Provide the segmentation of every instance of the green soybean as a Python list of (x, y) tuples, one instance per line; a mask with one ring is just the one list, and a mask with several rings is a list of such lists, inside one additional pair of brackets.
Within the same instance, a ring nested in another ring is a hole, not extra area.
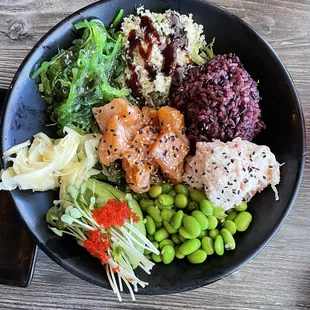
[(201, 249), (199, 249), (194, 252), (188, 255), (187, 258), (190, 263), (195, 264), (200, 264), (204, 262), (206, 260), (207, 256), (206, 252)]
[(159, 203), (164, 206), (169, 206), (174, 204), (174, 197), (168, 194), (162, 194), (157, 198)]
[(208, 231), (206, 230), (202, 230), (199, 236), (197, 237), (200, 239), (201, 239), (206, 236), (208, 236)]
[(201, 230), (205, 230), (208, 229), (208, 220), (206, 216), (205, 217), (204, 213), (198, 210), (194, 210), (191, 214), (198, 222), (201, 228)]
[(177, 211), (172, 220), (171, 223), (174, 229), (179, 229), (181, 227), (184, 215), (184, 212), (182, 210), (178, 210), (180, 211)]
[(188, 203), (188, 199), (186, 195), (181, 193), (177, 194), (174, 198), (174, 203), (176, 207), (176, 208), (181, 209), (187, 208), (186, 207)]
[(232, 235), (227, 229), (223, 228), (220, 233), (223, 238), (224, 242), (224, 245), (225, 249), (234, 250), (236, 248), (236, 244), (234, 239)]
[(181, 226), (179, 230), (180, 235), (181, 235), (186, 239), (193, 239), (196, 237), (191, 236), (184, 227), (185, 226)]
[(238, 213), (237, 211), (233, 210), (231, 210), (228, 214), (226, 218), (226, 220), (229, 220), (234, 221), (234, 220), (236, 217)]
[(171, 245), (165, 245), (162, 250), (161, 253), (162, 260), (164, 264), (170, 264), (173, 260), (175, 256), (175, 250), (173, 246)]
[(201, 229), (199, 222), (192, 216), (185, 216), (183, 219), (183, 225), (186, 230), (189, 234), (191, 236), (194, 238), (196, 238), (200, 235)]
[(212, 229), (214, 230), (210, 230), (209, 235), (214, 241), (216, 238), (220, 233), (221, 232), (217, 229)]
[(161, 249), (163, 249), (164, 246), (169, 245), (174, 246), (174, 242), (172, 240), (168, 239), (164, 239), (164, 240), (160, 242), (159, 247)]
[(158, 222), (162, 222), (163, 219), (162, 219), (160, 210), (154, 206), (150, 206), (147, 208), (147, 212), (154, 220), (154, 221)]
[(182, 259), (186, 256), (182, 255), (179, 251), (179, 247), (181, 246), (176, 246), (175, 249), (175, 257), (179, 259)]
[(190, 192), (190, 196), (192, 200), (198, 203), (200, 203), (200, 201), (206, 199), (206, 196), (204, 192), (200, 190), (196, 189), (195, 189), (191, 191)]
[(225, 219), (227, 216), (225, 212), (225, 209), (222, 207), (220, 207), (216, 206), (218, 207), (213, 207), (213, 216), (214, 216), (218, 219)]
[(152, 217), (148, 215), (146, 215), (145, 219), (146, 221), (145, 226), (148, 234), (150, 235), (154, 235), (156, 231), (156, 228), (155, 223)]
[(175, 189), (177, 194), (183, 194), (187, 196), (187, 197), (189, 196), (189, 192), (188, 188), (184, 185), (183, 184), (180, 184), (176, 185)]
[(165, 209), (161, 211), (161, 213), (162, 219), (168, 223), (171, 223), (172, 218), (173, 218), (176, 213), (176, 211), (168, 209)]
[(157, 198), (162, 192), (162, 187), (158, 185), (154, 185), (154, 187), (153, 185), (149, 192), (149, 196), (152, 198)]
[(147, 239), (151, 241), (154, 241), (154, 239), (153, 235), (151, 235), (147, 234)]
[(201, 245), (201, 241), (200, 240), (195, 238), (195, 239), (188, 240), (186, 241), (180, 246), (179, 251), (181, 254), (185, 256), (190, 254), (198, 250)]
[(144, 198), (140, 200), (139, 204), (143, 212), (147, 212), (147, 208), (150, 206), (154, 206), (155, 205), (154, 201), (149, 199), (144, 199)]
[(158, 263), (162, 261), (161, 255), (159, 254), (152, 253), (151, 256), (152, 260), (156, 263)]
[(172, 185), (168, 183), (164, 183), (161, 185), (162, 189), (162, 193), (165, 194), (169, 193), (172, 189), (173, 191), (173, 185)]
[(231, 220), (226, 220), (223, 225), (224, 228), (227, 229), (233, 236), (236, 233), (237, 229), (236, 224)]
[(189, 213), (193, 211), (198, 209), (198, 203), (194, 201), (189, 201), (187, 206), (186, 209)]
[(163, 222), (158, 222), (154, 221), (155, 223), (156, 229), (158, 229), (162, 227), (163, 227)]
[(151, 253), (151, 251), (147, 249), (144, 250), (144, 255), (147, 256), (145, 255), (150, 255)]
[(168, 206), (163, 205), (159, 202), (158, 197), (155, 201), (155, 206), (159, 208), (161, 210), (168, 209), (172, 209), (173, 207), (173, 205), (166, 205)]
[(223, 237), (220, 235), (219, 235), (215, 238), (214, 245), (214, 249), (216, 254), (220, 256), (222, 256), (224, 253), (224, 244)]
[(201, 211), (207, 216), (212, 216), (213, 214), (213, 204), (208, 200), (204, 199), (200, 201), (199, 206)]
[(247, 209), (247, 203), (243, 201), (238, 205), (234, 207), (236, 208), (233, 208), (238, 212), (246, 211)]
[(176, 233), (177, 234), (173, 234), (171, 237), (172, 241), (177, 245), (178, 245), (182, 243), (180, 239), (178, 234)]
[(152, 243), (155, 248), (158, 249), (159, 247), (159, 243), (157, 241), (153, 241)]
[(218, 219), (217, 221), (216, 217), (212, 216), (209, 216), (207, 217), (208, 221), (208, 230), (212, 230), (216, 228), (218, 224)]
[(236, 225), (237, 231), (242, 232), (246, 230), (249, 226), (252, 220), (252, 216), (249, 212), (245, 211), (241, 212), (236, 216), (236, 217), (234, 221)]
[[(187, 238), (183, 237), (180, 231), (182, 227), (181, 227), (179, 231), (179, 238), (182, 243), (183, 243), (189, 239), (193, 239), (190, 237), (191, 238)], [(185, 229), (183, 230), (187, 233), (185, 234), (188, 234)]]
[(169, 195), (174, 197), (175, 195), (176, 197), (177, 193), (175, 189), (174, 189), (169, 192), (168, 193)]
[(207, 237), (203, 237), (201, 241), (202, 247), (202, 248), (206, 253), (208, 255), (213, 255), (214, 253), (214, 242), (211, 237), (205, 236)]
[(167, 230), (169, 234), (174, 234), (178, 232), (178, 231), (177, 229), (173, 229), (175, 228), (170, 224), (164, 221), (163, 224), (166, 229)]
[(169, 236), (169, 234), (167, 230), (163, 227), (161, 228), (155, 232), (154, 237), (154, 238), (157, 242), (161, 242), (163, 240), (168, 238)]

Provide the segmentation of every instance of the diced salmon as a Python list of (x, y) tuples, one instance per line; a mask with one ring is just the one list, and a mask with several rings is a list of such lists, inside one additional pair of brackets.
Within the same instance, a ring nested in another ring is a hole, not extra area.
[(168, 106), (164, 106), (159, 109), (157, 113), (158, 113), (158, 117), (160, 124), (160, 128), (162, 132), (174, 131), (176, 133), (182, 132), (184, 129), (184, 117), (179, 110), (176, 109)]
[(154, 158), (162, 169), (163, 173), (167, 174), (172, 181), (174, 178), (178, 179), (182, 178), (179, 176), (175, 177), (175, 175), (180, 169), (181, 164), (183, 168), (183, 163), (185, 158), (189, 151), (189, 142), (185, 135), (181, 133), (176, 134), (172, 131), (168, 131), (167, 133), (164, 133), (159, 136), (158, 139), (154, 144), (152, 150), (152, 154)]
[(139, 130), (137, 134), (130, 144), (128, 149), (124, 151), (123, 156), (128, 162), (130, 166), (135, 165), (150, 163), (152, 162), (152, 158), (151, 149), (154, 143), (157, 141), (158, 133), (157, 129), (153, 127), (148, 126)]
[(141, 126), (144, 127), (146, 126), (159, 127), (159, 123), (158, 114), (156, 109), (148, 106), (144, 106), (141, 111)]
[(109, 122), (115, 115), (119, 116), (122, 121), (122, 123), (126, 129), (126, 133), (128, 136), (128, 138), (133, 138), (132, 137), (137, 131), (140, 125), (140, 111), (138, 107), (130, 104), (128, 100), (120, 98), (112, 100), (109, 104), (107, 104), (101, 107), (97, 107), (93, 108), (93, 114), (102, 133), (106, 131)]
[(122, 122), (118, 116), (114, 115), (110, 120), (107, 127), (104, 132), (99, 145), (98, 149), (99, 157), (102, 163), (107, 166), (116, 160), (120, 158), (122, 154), (128, 147), (128, 139), (126, 135), (126, 130)]

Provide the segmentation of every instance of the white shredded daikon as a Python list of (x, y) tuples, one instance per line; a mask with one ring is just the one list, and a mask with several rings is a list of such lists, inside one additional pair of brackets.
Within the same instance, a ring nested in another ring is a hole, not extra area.
[[(93, 134), (81, 135), (66, 126), (64, 129), (65, 137), (57, 140), (52, 139), (42, 132), (35, 135), (32, 143), (28, 141), (12, 147), (2, 155), (8, 160), (13, 162), (13, 166), (1, 172), (0, 190), (13, 190), (17, 188), (22, 190), (45, 191), (60, 187), (60, 193), (64, 190), (65, 186), (70, 184), (79, 185), (85, 180), (92, 176), (100, 173), (100, 171), (93, 168), (98, 161), (98, 154), (97, 150), (101, 135), (99, 134)], [(15, 153), (16, 157), (12, 157)]]

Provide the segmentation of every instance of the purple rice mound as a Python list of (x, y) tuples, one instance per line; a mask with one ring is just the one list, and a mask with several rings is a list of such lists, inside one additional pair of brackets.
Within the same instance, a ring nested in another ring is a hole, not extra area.
[(192, 144), (199, 142), (212, 141), (217, 138), (225, 142), (233, 139), (237, 137), (250, 141), (256, 136), (265, 125), (261, 120), (260, 97), (256, 82), (251, 77), (245, 69), (237, 56), (233, 54), (216, 56), (212, 61), (207, 64), (188, 68), (185, 73), (185, 77), (182, 82), (171, 90), (170, 99), (170, 105), (178, 109), (184, 114), (187, 128), (187, 135)]

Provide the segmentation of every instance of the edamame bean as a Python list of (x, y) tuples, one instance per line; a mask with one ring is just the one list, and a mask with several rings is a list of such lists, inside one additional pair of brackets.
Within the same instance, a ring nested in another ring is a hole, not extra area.
[(145, 255), (150, 255), (151, 253), (151, 251), (147, 249), (144, 250), (144, 255), (147, 256)]
[(225, 209), (222, 207), (213, 207), (213, 216), (214, 216), (218, 219), (224, 219), (228, 216), (225, 213)]
[(171, 237), (172, 241), (177, 245), (181, 244), (181, 241), (178, 234), (176, 233), (177, 234), (173, 234)]
[(179, 251), (179, 247), (181, 246), (176, 246), (175, 249), (175, 257), (179, 259), (182, 259), (186, 256), (182, 255)]
[(159, 254), (152, 253), (151, 256), (152, 260), (156, 263), (158, 263), (162, 261), (161, 255)]
[(234, 221), (234, 220), (236, 217), (238, 213), (236, 212), (238, 211), (232, 210), (228, 213), (228, 214), (226, 218), (226, 220), (229, 220)]
[(192, 200), (198, 203), (200, 203), (200, 201), (206, 199), (206, 196), (204, 192), (200, 190), (196, 189), (195, 189), (191, 191), (190, 192), (190, 196)]
[(158, 197), (155, 201), (155, 203), (156, 207), (157, 207), (161, 210), (168, 209), (172, 209), (173, 207), (173, 205), (168, 205), (170, 206), (166, 205), (168, 206), (163, 205), (159, 202)]
[(170, 224), (164, 221), (163, 224), (166, 229), (167, 230), (169, 234), (174, 234), (178, 232), (178, 230), (173, 228), (174, 227)]
[(209, 235), (214, 241), (216, 238), (220, 233), (221, 232), (217, 229), (214, 229), (209, 232)]
[[(191, 236), (184, 227), (185, 226), (181, 226), (179, 230), (179, 234), (184, 238), (187, 239), (193, 239), (195, 238)], [(183, 242), (182, 239), (181, 241)]]
[(163, 227), (163, 222), (158, 222), (154, 221), (155, 223), (156, 229), (158, 229), (162, 227)]
[(151, 241), (154, 241), (154, 239), (153, 235), (151, 235), (147, 234), (147, 239)]
[(210, 237), (206, 236), (207, 237), (203, 237), (201, 241), (202, 247), (202, 248), (206, 253), (208, 255), (213, 255), (214, 253), (214, 242)]
[(201, 241), (200, 240), (195, 238), (195, 239), (188, 240), (186, 241), (180, 246), (179, 251), (181, 254), (185, 256), (190, 254), (198, 250), (201, 245)]
[(176, 213), (176, 211), (168, 209), (165, 209), (161, 211), (161, 215), (164, 221), (168, 222), (166, 223), (171, 223), (172, 218), (173, 218)]
[(145, 226), (147, 231), (149, 235), (154, 235), (156, 231), (156, 228), (155, 223), (152, 217), (148, 215), (146, 215), (145, 219), (146, 221)]
[(154, 237), (154, 238), (157, 242), (161, 242), (163, 240), (168, 238), (169, 236), (169, 234), (167, 230), (163, 227), (161, 228), (155, 232)]
[(162, 193), (162, 187), (159, 185), (154, 185), (150, 190), (148, 194), (149, 194), (150, 197), (155, 199), (156, 198)]
[(247, 210), (247, 203), (244, 201), (243, 201), (238, 205), (234, 207), (236, 208), (234, 208), (237, 212), (241, 212)]
[(179, 212), (178, 210), (172, 219), (171, 223), (174, 229), (179, 229), (181, 227), (184, 215), (184, 212), (181, 210), (179, 210)]
[(204, 262), (206, 260), (207, 256), (206, 252), (200, 249), (199, 249), (194, 252), (188, 255), (187, 258), (190, 263), (195, 264), (200, 264)]
[(158, 249), (159, 247), (159, 243), (157, 241), (153, 241), (152, 243), (155, 248)]
[(183, 194), (187, 196), (188, 198), (189, 194), (189, 191), (187, 187), (185, 185), (181, 184), (177, 184), (175, 188), (175, 189), (178, 195), (179, 194)]
[(199, 206), (201, 211), (207, 216), (212, 216), (213, 214), (213, 204), (208, 200), (204, 199), (200, 201)]
[(140, 207), (141, 207), (142, 211), (147, 212), (147, 208), (150, 206), (154, 206), (155, 204), (153, 200), (147, 199), (141, 199), (139, 203)]
[(186, 230), (189, 234), (191, 236), (194, 238), (197, 238), (199, 235), (201, 231), (201, 228), (197, 220), (192, 216), (186, 216), (184, 217), (183, 218), (183, 225)]
[(180, 193), (178, 194), (173, 198), (175, 198), (174, 203), (176, 207), (176, 208), (181, 209), (187, 208), (186, 207), (188, 203), (188, 199), (186, 195), (181, 193)]
[(165, 194), (169, 193), (172, 189), (173, 191), (173, 185), (172, 185), (168, 183), (164, 183), (161, 185), (162, 189), (162, 193)]
[(245, 211), (241, 212), (236, 216), (236, 217), (234, 221), (236, 225), (237, 231), (242, 232), (246, 230), (249, 226), (252, 220), (252, 216), (249, 212)]
[(224, 253), (224, 244), (223, 237), (220, 235), (219, 235), (215, 238), (214, 245), (214, 249), (216, 254), (220, 256), (222, 256)]
[(194, 201), (189, 201), (187, 206), (186, 209), (189, 213), (193, 211), (198, 209), (198, 203)]
[(170, 264), (173, 260), (175, 256), (175, 250), (173, 246), (171, 245), (165, 245), (162, 250), (161, 253), (162, 260), (164, 264)]
[(160, 210), (154, 206), (150, 206), (147, 208), (147, 212), (154, 220), (154, 221), (158, 222), (162, 222), (162, 219)]
[(230, 250), (234, 250), (236, 246), (235, 241), (232, 235), (227, 229), (223, 228), (220, 233), (223, 238), (224, 242), (224, 245), (225, 249)]
[(164, 206), (169, 206), (174, 204), (174, 197), (168, 194), (162, 194), (157, 198), (159, 203)]
[(206, 216), (202, 212), (198, 210), (194, 210), (191, 214), (198, 222), (201, 228), (201, 230), (205, 230), (208, 229), (208, 220)]
[(218, 224), (218, 219), (217, 221), (216, 217), (212, 216), (209, 216), (207, 217), (208, 221), (208, 230), (212, 230), (216, 228)]
[(164, 240), (160, 242), (159, 247), (161, 249), (163, 249), (164, 246), (169, 245), (174, 246), (174, 242), (172, 240), (168, 239), (164, 239)]
[(236, 224), (231, 220), (226, 220), (224, 223), (223, 227), (226, 229), (233, 235), (236, 233), (237, 229)]
[[(181, 233), (180, 232), (179, 230), (179, 238), (182, 243), (183, 243), (188, 240), (187, 238), (183, 237)], [(185, 229), (184, 231), (186, 232)], [(189, 239), (191, 239), (190, 237)]]
[(208, 231), (206, 230), (202, 230), (199, 236), (197, 237), (200, 239), (201, 239), (206, 236), (208, 236)]
[(174, 197), (175, 195), (176, 197), (177, 193), (175, 189), (172, 190), (168, 193), (169, 195)]

